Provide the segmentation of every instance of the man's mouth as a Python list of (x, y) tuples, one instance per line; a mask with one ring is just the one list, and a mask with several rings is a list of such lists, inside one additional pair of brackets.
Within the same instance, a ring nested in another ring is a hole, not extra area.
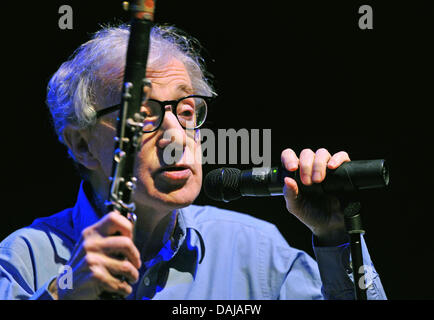
[(159, 169), (158, 173), (162, 176), (167, 179), (176, 181), (185, 180), (189, 178), (192, 173), (191, 169), (187, 166), (180, 165), (176, 165), (174, 166), (169, 166)]

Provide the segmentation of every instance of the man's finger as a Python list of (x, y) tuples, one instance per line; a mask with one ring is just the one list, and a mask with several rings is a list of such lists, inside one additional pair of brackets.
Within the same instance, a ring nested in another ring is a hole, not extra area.
[(117, 234), (132, 238), (133, 234), (133, 225), (127, 218), (123, 216), (117, 211), (113, 211), (105, 215), (99, 222), (94, 225), (96, 231), (103, 236), (111, 236)]
[(132, 264), (132, 263), (127, 260), (120, 260), (106, 256), (104, 256), (104, 264), (107, 269), (110, 273), (113, 276), (117, 279), (126, 279), (130, 283), (136, 283), (139, 278), (139, 273), (137, 269)]
[(335, 169), (345, 162), (351, 161), (349, 156), (347, 152), (343, 151), (342, 151), (333, 155), (328, 162), (327, 167), (327, 168), (331, 169)]
[(121, 255), (127, 259), (138, 269), (141, 265), (140, 254), (138, 250), (134, 244), (131, 238), (126, 237), (122, 236), (110, 236), (112, 237), (107, 237), (99, 240), (101, 249), (105, 254), (114, 256)]
[(304, 149), (300, 154), (300, 159), (299, 163), (300, 169), (300, 176), (301, 182), (305, 185), (311, 185), (312, 183), (312, 172), (313, 164), (315, 156), (314, 152), (310, 149)]
[(324, 180), (326, 173), (327, 164), (331, 156), (327, 149), (321, 148), (316, 151), (312, 169), (312, 181), (315, 183), (320, 183)]
[(291, 149), (288, 148), (281, 152), (281, 161), (284, 168), (289, 171), (294, 171), (298, 169), (299, 164), (299, 160), (295, 152)]
[(101, 292), (107, 292), (119, 294), (123, 296), (127, 296), (132, 293), (132, 286), (125, 281), (117, 278), (110, 273), (108, 269), (102, 266), (98, 266), (92, 270), (92, 278), (97, 281), (97, 285), (100, 289)]

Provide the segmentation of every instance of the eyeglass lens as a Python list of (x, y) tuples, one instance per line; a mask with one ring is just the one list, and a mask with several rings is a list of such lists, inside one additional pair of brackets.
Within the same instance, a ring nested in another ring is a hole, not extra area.
[[(194, 129), (199, 127), (204, 123), (207, 112), (207, 105), (205, 99), (198, 97), (187, 97), (178, 101), (176, 108), (176, 115), (182, 127), (186, 129)], [(160, 102), (152, 99), (145, 102), (141, 108), (141, 113), (144, 118), (143, 121), (143, 132), (150, 132), (158, 128), (163, 120), (163, 116), (164, 112)]]

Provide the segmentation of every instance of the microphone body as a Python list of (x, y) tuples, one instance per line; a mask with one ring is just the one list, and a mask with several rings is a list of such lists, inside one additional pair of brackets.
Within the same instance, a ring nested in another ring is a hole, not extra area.
[(367, 189), (383, 188), (387, 186), (389, 182), (389, 172), (384, 159), (376, 160), (361, 160), (346, 162), (334, 170), (327, 169), (326, 177), (322, 183), (306, 186), (301, 183), (298, 170), (291, 172), (279, 167), (270, 167), (255, 168), (248, 170), (241, 170), (234, 168), (222, 168), (213, 170), (205, 177), (204, 184), (205, 193), (213, 200), (228, 202), (239, 198), (243, 196), (266, 197), (283, 195), (284, 177), (290, 177), (296, 180), (302, 192), (322, 192), (330, 194), (348, 194)]

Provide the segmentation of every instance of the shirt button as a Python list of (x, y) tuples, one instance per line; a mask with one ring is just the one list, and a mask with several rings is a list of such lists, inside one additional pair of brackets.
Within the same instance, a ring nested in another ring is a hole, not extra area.
[(145, 277), (143, 281), (145, 286), (149, 286), (150, 285), (150, 281), (149, 277)]

